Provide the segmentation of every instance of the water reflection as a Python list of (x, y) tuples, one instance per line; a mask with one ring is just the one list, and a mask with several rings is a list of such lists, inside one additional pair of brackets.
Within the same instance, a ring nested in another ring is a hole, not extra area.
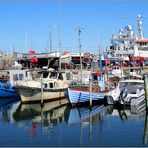
[[(126, 128), (125, 129), (114, 129), (117, 125), (117, 128), (121, 126), (116, 124), (120, 124), (124, 126), (125, 121), (130, 121), (126, 123), (129, 123), (134, 121), (136, 122), (140, 121), (144, 121), (146, 114), (145, 105), (139, 106), (123, 107), (125, 106), (120, 107), (116, 107), (112, 105), (105, 106), (103, 105), (96, 105), (98, 106), (94, 106), (91, 108), (87, 107), (77, 108), (72, 109), (72, 108), (67, 107), (66, 116), (65, 118), (68, 125), (74, 125), (79, 124), (80, 126), (80, 137), (79, 143), (80, 141), (80, 146), (87, 146), (85, 145), (89, 140), (89, 144), (93, 143), (93, 139), (97, 139), (93, 136), (96, 135), (95, 132), (99, 132), (96, 134), (99, 135), (98, 138), (105, 133), (110, 133), (111, 137), (110, 136), (111, 139), (106, 139), (106, 143), (109, 141), (111, 142), (111, 141), (112, 137), (116, 137), (115, 143), (112, 143), (112, 145), (108, 144), (101, 144), (100, 146), (131, 146), (130, 141), (126, 143), (123, 145), (118, 144), (116, 140), (121, 138), (122, 136), (121, 137), (116, 135), (118, 133), (119, 135), (125, 134), (125, 135), (129, 133), (128, 132), (126, 133), (127, 130), (131, 131), (133, 129), (129, 129), (127, 128), (132, 128), (132, 126), (126, 127), (126, 126), (122, 128)], [(148, 118), (145, 123), (147, 127), (147, 133), (145, 128), (144, 134), (143, 134), (145, 138), (143, 139), (147, 139), (148, 131)], [(106, 125), (106, 121), (108, 122), (107, 124), (113, 124), (110, 126), (114, 128), (108, 128)], [(111, 121), (113, 117), (115, 119), (115, 123)], [(86, 132), (89, 132), (88, 137), (85, 136)], [(134, 134), (130, 133), (128, 134), (130, 135), (134, 136)], [(120, 118), (120, 122), (116, 121)], [(145, 146), (148, 143), (144, 142)], [(125, 137), (126, 140), (130, 140), (129, 139)], [(98, 126), (97, 128), (96, 129), (96, 124)], [(117, 130), (116, 133), (115, 135), (115, 130)], [(99, 130), (97, 130), (98, 127), (99, 127)], [(124, 130), (125, 130), (125, 133), (124, 134)], [(123, 124), (120, 123), (124, 122), (123, 123)], [(138, 128), (137, 131), (139, 130)], [(108, 136), (104, 137), (105, 138)]]
[(144, 131), (143, 142), (145, 146), (148, 142), (148, 112), (145, 117), (145, 124)]
[[(19, 101), (12, 103), (6, 104), (0, 107), (1, 119), (0, 123), (13, 123), (17, 127), (13, 130), (17, 130), (21, 129), (22, 133), (22, 138), (20, 132), (20, 138), (23, 140), (24, 137), (24, 146), (27, 140), (28, 140), (28, 146), (38, 146), (35, 143), (37, 137), (40, 144), (40, 146), (102, 146), (143, 146), (143, 145), (147, 146), (148, 134), (148, 114), (146, 114), (145, 106), (127, 107), (121, 107), (121, 108), (110, 105), (106, 106), (102, 105), (96, 105), (91, 108), (87, 107), (75, 108), (71, 108), (67, 103), (67, 99), (62, 99), (64, 100), (45, 103), (43, 108), (40, 104), (23, 104)], [(25, 140), (23, 133), (27, 131), (29, 135)], [(33, 138), (30, 142), (29, 137)], [(2, 141), (0, 139), (0, 144)]]

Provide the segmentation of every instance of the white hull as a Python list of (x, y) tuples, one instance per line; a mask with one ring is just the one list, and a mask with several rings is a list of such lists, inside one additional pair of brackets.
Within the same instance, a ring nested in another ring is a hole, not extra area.
[(42, 98), (44, 102), (49, 101), (53, 101), (61, 99), (59, 98), (63, 98), (65, 97), (65, 93), (66, 89), (49, 89), (43, 90), (43, 93), (41, 93), (41, 89), (28, 87), (19, 87), (19, 92), (21, 99), (22, 102), (25, 103), (37, 102), (41, 102), (41, 100)]

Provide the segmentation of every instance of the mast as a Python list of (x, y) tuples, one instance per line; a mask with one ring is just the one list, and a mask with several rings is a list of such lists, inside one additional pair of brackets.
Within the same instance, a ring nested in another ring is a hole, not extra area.
[(99, 61), (100, 67), (100, 71), (103, 72), (102, 62), (101, 55), (100, 46), (98, 44), (99, 54)]
[(27, 33), (26, 31), (25, 40), (25, 51), (23, 52), (27, 53)]
[(50, 30), (50, 54), (52, 51), (52, 34)]
[(78, 29), (78, 37), (79, 47), (80, 61), (80, 81), (82, 84), (82, 49), (81, 46), (82, 48), (81, 44), (81, 40), (80, 36), (81, 34), (81, 30), (79, 26), (78, 25), (77, 31)]
[(142, 16), (140, 15), (138, 15), (138, 20), (137, 18), (138, 23), (137, 21), (138, 26), (139, 38), (140, 39), (144, 39), (144, 35), (142, 25), (142, 21), (141, 20)]
[(59, 16), (59, 70), (61, 70), (61, 12), (60, 5), (61, 7), (60, 3), (61, 5), (60, 0), (59, 1), (59, 14), (58, 12)]

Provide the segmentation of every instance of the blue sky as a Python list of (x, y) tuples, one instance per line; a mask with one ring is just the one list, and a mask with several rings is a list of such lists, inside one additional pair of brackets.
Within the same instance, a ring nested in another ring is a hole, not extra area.
[[(0, 0), (0, 51), (7, 53), (11, 52), (12, 46), (13, 44), (15, 48), (15, 51), (20, 52), (22, 51), (25, 52), (25, 37), (27, 31), (27, 45), (26, 52), (32, 49), (38, 52), (44, 52), (49, 51), (49, 35), (52, 31), (52, 40), (53, 44), (52, 50), (57, 52), (59, 45), (59, 10), (60, 12), (61, 21), (60, 25), (61, 33), (61, 41), (62, 45), (61, 50), (63, 51), (78, 52), (78, 33), (76, 29), (79, 25), (82, 28), (81, 37), (82, 48), (84, 52), (98, 52), (98, 44), (100, 45), (102, 50), (109, 46), (110, 42), (111, 35), (117, 33), (120, 28), (125, 26), (129, 24), (133, 26), (135, 31), (137, 32), (137, 23), (136, 18), (139, 13), (144, 16), (143, 22), (143, 26), (145, 38), (148, 38), (148, 1), (141, 0), (123, 0), (119, 1), (115, 0), (77, 0), (60, 0), (60, 5), (58, 0), (20, 0), (8, 0), (4, 1)], [(126, 15), (127, 19), (124, 19)]]

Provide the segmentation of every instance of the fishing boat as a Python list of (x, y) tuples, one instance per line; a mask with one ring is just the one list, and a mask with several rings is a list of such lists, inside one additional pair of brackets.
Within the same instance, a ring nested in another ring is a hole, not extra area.
[(90, 79), (89, 84), (82, 84), (74, 85), (70, 85), (67, 91), (68, 97), (69, 102), (73, 107), (78, 106), (88, 105), (90, 102), (91, 101), (93, 103), (99, 103), (106, 102), (106, 96), (111, 95), (114, 88), (113, 84), (109, 83), (105, 81), (105, 75), (101, 72), (92, 72), (91, 76), (90, 74)]
[(146, 60), (148, 57), (148, 39), (144, 38), (143, 28), (142, 23), (143, 25), (142, 18), (144, 18), (140, 15), (138, 15), (137, 18), (137, 27), (138, 33), (134, 32), (132, 26), (130, 25), (125, 26), (119, 30), (117, 35), (112, 35), (111, 39), (111, 43), (110, 50), (107, 54), (108, 54), (108, 59), (112, 60), (116, 58), (116, 59), (124, 61), (128, 61), (130, 62), (132, 61), (131, 57), (135, 58), (142, 57)]
[(113, 101), (109, 101), (114, 104), (119, 103), (123, 105), (129, 105), (131, 106), (138, 105), (144, 101), (145, 101), (145, 97), (144, 84), (144, 80), (134, 79), (126, 79), (124, 80), (120, 80), (118, 85), (112, 92), (112, 97), (110, 95), (110, 100), (113, 99), (111, 100)]
[(20, 95), (22, 103), (23, 103), (42, 102), (59, 100), (60, 99), (65, 97), (65, 92), (69, 86), (68, 81), (70, 81), (70, 78), (68, 73), (60, 71), (56, 71), (54, 70), (50, 71), (46, 70), (47, 71), (42, 71), (40, 77), (32, 80), (28, 80), (17, 84), (15, 87), (16, 90), (19, 95)]
[(27, 70), (12, 69), (10, 70), (1, 70), (0, 73), (0, 98), (6, 98), (10, 97), (11, 98), (18, 97), (18, 95), (14, 89), (14, 86), (18, 83), (25, 80), (30, 78), (29, 71)]

